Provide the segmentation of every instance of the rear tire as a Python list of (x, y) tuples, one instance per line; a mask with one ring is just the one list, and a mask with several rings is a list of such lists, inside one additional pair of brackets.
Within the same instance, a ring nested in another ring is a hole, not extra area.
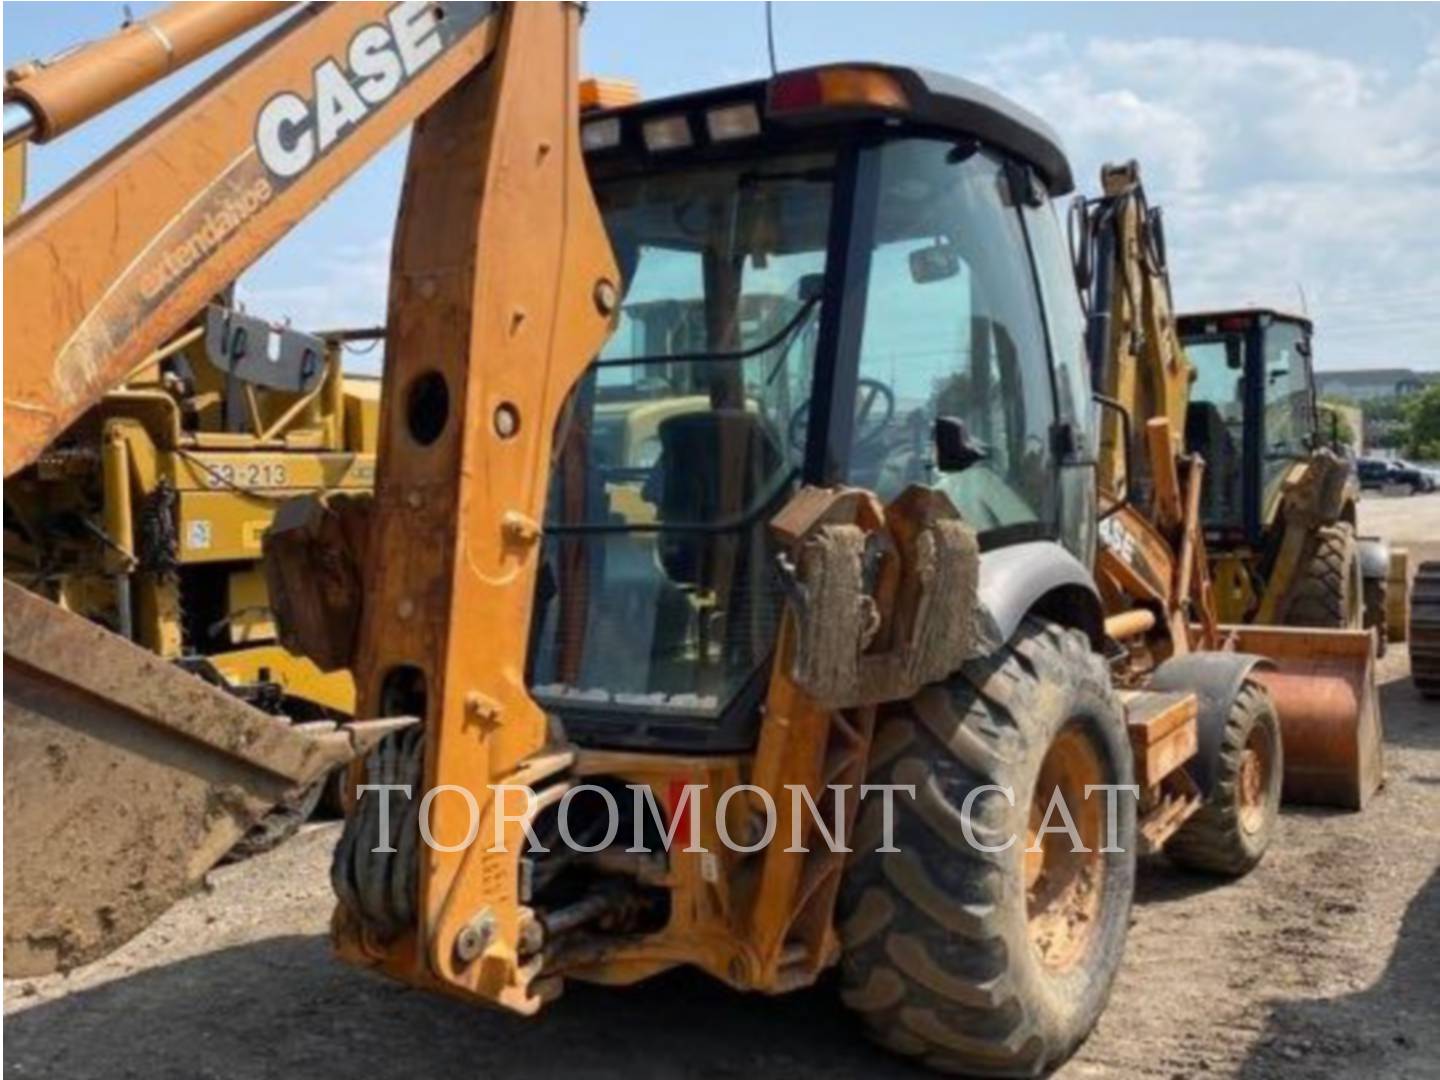
[[(1033, 619), (996, 655), (966, 664), (957, 675), (881, 712), (873, 748), (869, 782), (915, 785), (915, 799), (895, 793), (894, 851), (879, 852), (882, 804), (872, 795), (863, 810), (838, 907), (843, 945), (842, 995), (877, 1043), (936, 1069), (988, 1076), (1038, 1075), (1067, 1059), (1091, 1031), (1106, 1004), (1123, 952), (1134, 888), (1137, 810), (1133, 797), (1116, 797), (1115, 850), (1105, 851), (1106, 800), (1103, 792), (1085, 800), (1081, 782), (1132, 784), (1133, 764), (1123, 716), (1103, 663), (1081, 633)], [(1064, 836), (1047, 835), (1042, 855), (1026, 857), (1027, 837), (1038, 825), (1033, 803), (1060, 789), (1089, 852), (1077, 856)], [(961, 823), (967, 797), (972, 801), (968, 818), (977, 842), (992, 847), (1016, 837), (1005, 851), (987, 852), (968, 842)], [(987, 783), (1014, 789), (1013, 806), (998, 790), (978, 791)]]
[(1283, 747), (1278, 717), (1269, 694), (1259, 684), (1247, 679), (1232, 703), (1225, 724), (1217, 763), (1214, 787), (1207, 802), (1170, 840), (1164, 849), (1174, 862), (1194, 869), (1234, 877), (1247, 873), (1261, 861), (1272, 839), (1280, 807), (1283, 772)]
[(1313, 550), (1292, 591), (1284, 621), (1289, 626), (1325, 628), (1360, 628), (1363, 619), (1361, 578), (1357, 544), (1353, 526), (1342, 522), (1318, 528)]

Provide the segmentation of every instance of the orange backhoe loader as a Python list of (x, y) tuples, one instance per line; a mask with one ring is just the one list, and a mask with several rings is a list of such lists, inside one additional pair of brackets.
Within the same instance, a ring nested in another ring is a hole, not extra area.
[[(354, 670), (360, 721), (321, 736), (285, 729), (17, 586), (5, 584), (6, 969), (14, 973), (83, 962), (131, 933), (224, 850), (200, 825), (220, 814), (236, 821), (344, 752), (365, 754), (334, 863), (336, 952), (412, 985), (531, 1014), (572, 979), (621, 984), (690, 964), (736, 988), (773, 993), (805, 986), (838, 963), (842, 993), (874, 1039), (936, 1068), (1000, 1075), (1037, 1074), (1071, 1055), (1101, 1015), (1124, 949), (1137, 858), (1210, 806), (1191, 768), (1214, 774), (1220, 752), (1200, 738), (1208, 684), (1179, 669), (1166, 687), (1127, 674), (1150, 664), (1142, 624), (1162, 616), (1176, 651), (1192, 607), (1106, 611), (1096, 576), (1095, 430), (1075, 277), (1053, 202), (1073, 188), (1068, 162), (1045, 124), (981, 87), (938, 74), (879, 64), (828, 65), (671, 99), (583, 109), (575, 62), (581, 12), (573, 5), (411, 2), (310, 5), (13, 225), (5, 237), (5, 472), (13, 476), (390, 138), (412, 127), (392, 262), (374, 498), (311, 498), (284, 507), (266, 537), (267, 574), (283, 640), (324, 667)], [(51, 137), (238, 28), (231, 7), (192, 4), (11, 81), (6, 93), (6, 140)], [(171, 830), (142, 846), (142, 825)]]

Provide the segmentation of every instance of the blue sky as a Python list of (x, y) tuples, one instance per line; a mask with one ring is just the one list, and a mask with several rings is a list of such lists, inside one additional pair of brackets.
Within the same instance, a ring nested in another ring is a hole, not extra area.
[[(1184, 308), (1252, 302), (1298, 307), (1300, 288), (1318, 325), (1317, 362), (1322, 366), (1406, 366), (1440, 369), (1440, 4), (1037, 4), (776, 3), (777, 54), (782, 68), (837, 59), (874, 59), (929, 66), (989, 84), (1028, 105), (1060, 130), (1083, 189), (1093, 191), (1101, 161), (1139, 157), (1152, 199), (1165, 207), (1177, 302)], [(383, 153), (246, 275), (240, 295), (254, 312), (312, 328), (382, 321), (390, 233), (403, 158), (403, 138)], [(632, 78), (651, 97), (762, 75), (766, 66), (761, 3), (629, 3), (601, 0), (589, 8), (581, 50), (585, 73)], [(222, 53), (32, 154), (31, 194), (47, 192), (216, 66)], [(3, 56), (7, 66), (113, 30), (122, 18), (120, 3), (11, 3), (3, 6)], [(136, 15), (159, 5), (135, 3)]]

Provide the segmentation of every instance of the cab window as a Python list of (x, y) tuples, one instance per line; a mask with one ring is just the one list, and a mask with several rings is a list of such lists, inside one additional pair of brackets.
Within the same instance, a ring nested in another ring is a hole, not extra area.
[[(962, 513), (983, 534), (1048, 534), (1054, 530), (1056, 491), (1049, 447), (1055, 405), (1044, 332), (1020, 219), (1000, 158), (973, 144), (911, 138), (881, 148), (875, 243), (871, 253), (849, 478), (888, 501), (910, 484), (932, 485), (948, 493)], [(932, 428), (938, 416), (959, 418), (984, 457), (962, 472), (941, 473), (936, 466)]]

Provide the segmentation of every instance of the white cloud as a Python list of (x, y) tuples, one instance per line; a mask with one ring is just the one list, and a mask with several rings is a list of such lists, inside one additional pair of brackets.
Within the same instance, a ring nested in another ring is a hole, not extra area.
[[(1294, 308), (1302, 288), (1318, 326), (1317, 358), (1323, 366), (1392, 365), (1440, 367), (1440, 93), (1440, 37), (1409, 70), (1379, 68), (1311, 50), (1203, 38), (1075, 39), (1054, 33), (1029, 36), (989, 56), (984, 67), (968, 74), (1024, 103), (1062, 133), (1083, 191), (1094, 193), (1101, 162), (1140, 158), (1152, 201), (1164, 205), (1177, 300), (1188, 308), (1256, 302)], [(375, 322), (384, 317), (391, 214), (367, 203), (361, 221), (353, 204), (334, 210), (345, 222), (325, 234), (308, 221), (250, 276), (240, 295), (258, 312), (311, 327)], [(340, 230), (373, 236), (327, 250), (318, 241)]]
[(1164, 204), (1177, 301), (1188, 308), (1256, 302), (1295, 308), (1302, 288), (1318, 327), (1317, 358), (1323, 366), (1392, 365), (1440, 366), (1440, 142), (1440, 40), (1432, 42), (1423, 60), (1410, 71), (1385, 71), (1314, 51), (1199, 38), (1091, 39), (1077, 43), (1057, 34), (1035, 35), (992, 57), (981, 78), (1035, 110), (1060, 131), (1072, 155), (1081, 190), (1094, 193), (1101, 162), (1139, 157), (1153, 202)]

